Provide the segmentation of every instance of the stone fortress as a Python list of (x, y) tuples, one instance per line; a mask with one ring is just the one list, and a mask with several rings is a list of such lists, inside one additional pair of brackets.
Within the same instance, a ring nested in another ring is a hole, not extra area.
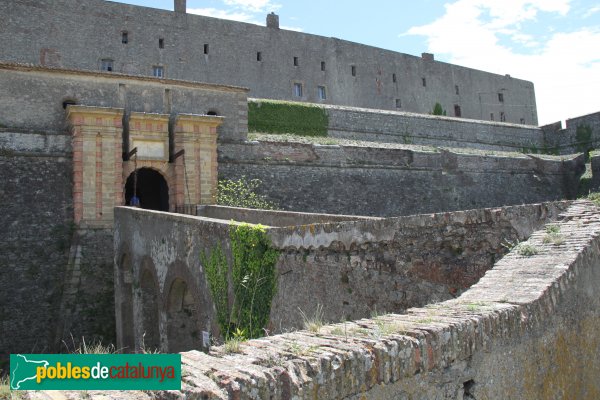
[(186, 0), (176, 1), (175, 12), (132, 6), (100, 0), (43, 0), (35, 2), (19, 1), (3, 1), (0, 5), (0, 21), (3, 31), (11, 35), (0, 50), (0, 60), (74, 69), (96, 70), (249, 87), (251, 97), (314, 102), (378, 109), (430, 113), (436, 102), (442, 104), (450, 116), (537, 125), (537, 115), (534, 88), (532, 82), (435, 61), (431, 54), (416, 57), (341, 40), (280, 29), (277, 15), (267, 15), (267, 27), (194, 15), (186, 15)]
[[(431, 54), (419, 58), (352, 43), (279, 29), (276, 15), (269, 15), (265, 27), (185, 14), (185, 1), (175, 0), (175, 13), (96, 0), (0, 1), (0, 31), (6, 45), (0, 49), (0, 223), (6, 227), (0, 241), (0, 333), (0, 353), (70, 351), (71, 337), (112, 342), (127, 351), (147, 346), (165, 351), (184, 351), (183, 396), (205, 398), (596, 398), (600, 394), (597, 333), (600, 323), (597, 291), (600, 230), (596, 208), (590, 202), (575, 202), (590, 149), (600, 140), (600, 114), (593, 114), (538, 128), (532, 83), (433, 61)], [(199, 255), (221, 243), (229, 256), (231, 220), (264, 224), (273, 246), (281, 252), (277, 265), (278, 281), (268, 327), (272, 333), (292, 332), (242, 344), (242, 355), (226, 354), (221, 347), (201, 354), (201, 330), (219, 337), (214, 305)], [(248, 141), (248, 104), (268, 99), (316, 102), (327, 115), (327, 135), (332, 138), (370, 141), (323, 145), (272, 140)], [(261, 178), (261, 191), (287, 211), (260, 211), (214, 206), (217, 178)], [(320, 332), (303, 331), (298, 308), (311, 313), (320, 304), (325, 320), (341, 324), (324, 326)], [(526, 240), (540, 251), (530, 257), (507, 251), (506, 244)], [(564, 242), (557, 245), (545, 242), (544, 224), (559, 228)], [(599, 186), (600, 159), (591, 154), (592, 186)], [(124, 208), (135, 192), (140, 195), (143, 209)], [(427, 115), (438, 101), (452, 116)], [(247, 54), (249, 64), (237, 60)]]

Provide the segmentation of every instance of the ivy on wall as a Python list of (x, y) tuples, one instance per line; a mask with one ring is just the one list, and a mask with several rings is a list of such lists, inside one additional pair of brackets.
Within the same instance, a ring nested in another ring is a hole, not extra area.
[(328, 124), (328, 115), (325, 109), (312, 104), (292, 102), (265, 100), (258, 101), (249, 101), (248, 106), (248, 128), (250, 132), (273, 133), (286, 133), (304, 136), (327, 136)]
[[(230, 269), (220, 245), (216, 246), (209, 256), (202, 254), (201, 258), (217, 312), (217, 319), (222, 335), (226, 340), (242, 332), (246, 338), (256, 338), (264, 335), (263, 329), (268, 325), (272, 301), (277, 289), (277, 281), (275, 265), (279, 256), (279, 251), (273, 248), (267, 235), (265, 227), (258, 225), (239, 224), (241, 225), (230, 225), (230, 235), (232, 255), (232, 264)], [(229, 298), (228, 282), (231, 282), (233, 298)]]

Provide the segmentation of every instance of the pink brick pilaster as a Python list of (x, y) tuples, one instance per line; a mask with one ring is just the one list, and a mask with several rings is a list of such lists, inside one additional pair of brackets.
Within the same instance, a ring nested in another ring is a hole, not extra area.
[(123, 109), (81, 106), (73, 105), (68, 108), (67, 118), (70, 125), (72, 134), (74, 183), (73, 187), (74, 219), (76, 223), (88, 226), (112, 226), (113, 220), (113, 209), (121, 195), (122, 190), (116, 176), (120, 177)]
[(177, 205), (190, 204), (214, 204), (215, 200), (217, 181), (217, 128), (223, 121), (223, 117), (187, 114), (181, 114), (176, 117), (175, 126), (175, 152), (185, 149), (184, 160), (177, 159), (176, 172), (180, 168), (182, 177), (178, 176), (177, 182), (179, 195)]

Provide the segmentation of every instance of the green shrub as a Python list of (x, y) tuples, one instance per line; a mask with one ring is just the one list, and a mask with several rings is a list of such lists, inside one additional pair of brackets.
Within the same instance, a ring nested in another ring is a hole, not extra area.
[(247, 180), (243, 175), (239, 180), (219, 180), (217, 190), (217, 205), (258, 209), (271, 210), (275, 210), (279, 208), (277, 204), (267, 199), (266, 196), (257, 194), (256, 190), (263, 183), (258, 179)]
[(435, 115), (446, 115), (446, 111), (444, 109), (443, 111), (442, 105), (438, 102), (436, 102), (434, 106), (432, 114)]
[(304, 136), (327, 136), (328, 122), (328, 116), (325, 109), (312, 104), (289, 102), (266, 100), (250, 101), (248, 104), (248, 128), (250, 132), (277, 133), (289, 133)]
[[(260, 225), (253, 226), (246, 224), (230, 225), (230, 234), (232, 258), (232, 263), (230, 269), (220, 245), (216, 246), (210, 254), (202, 253), (201, 258), (217, 312), (217, 321), (220, 327), (223, 338), (228, 342), (232, 339), (240, 341), (250, 338), (264, 337), (264, 329), (269, 321), (272, 300), (277, 291), (277, 276), (275, 266), (279, 256), (279, 251), (272, 247), (265, 228)], [(231, 281), (233, 292), (233, 298), (229, 299), (228, 282)], [(235, 346), (235, 341), (230, 344)]]

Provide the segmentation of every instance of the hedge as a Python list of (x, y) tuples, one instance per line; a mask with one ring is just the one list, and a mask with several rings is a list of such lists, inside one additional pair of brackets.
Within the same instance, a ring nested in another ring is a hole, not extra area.
[(248, 128), (250, 132), (273, 133), (280, 134), (284, 133), (293, 134), (304, 136), (327, 136), (328, 120), (328, 116), (326, 110), (313, 104), (290, 102), (266, 100), (249, 101), (248, 106)]

